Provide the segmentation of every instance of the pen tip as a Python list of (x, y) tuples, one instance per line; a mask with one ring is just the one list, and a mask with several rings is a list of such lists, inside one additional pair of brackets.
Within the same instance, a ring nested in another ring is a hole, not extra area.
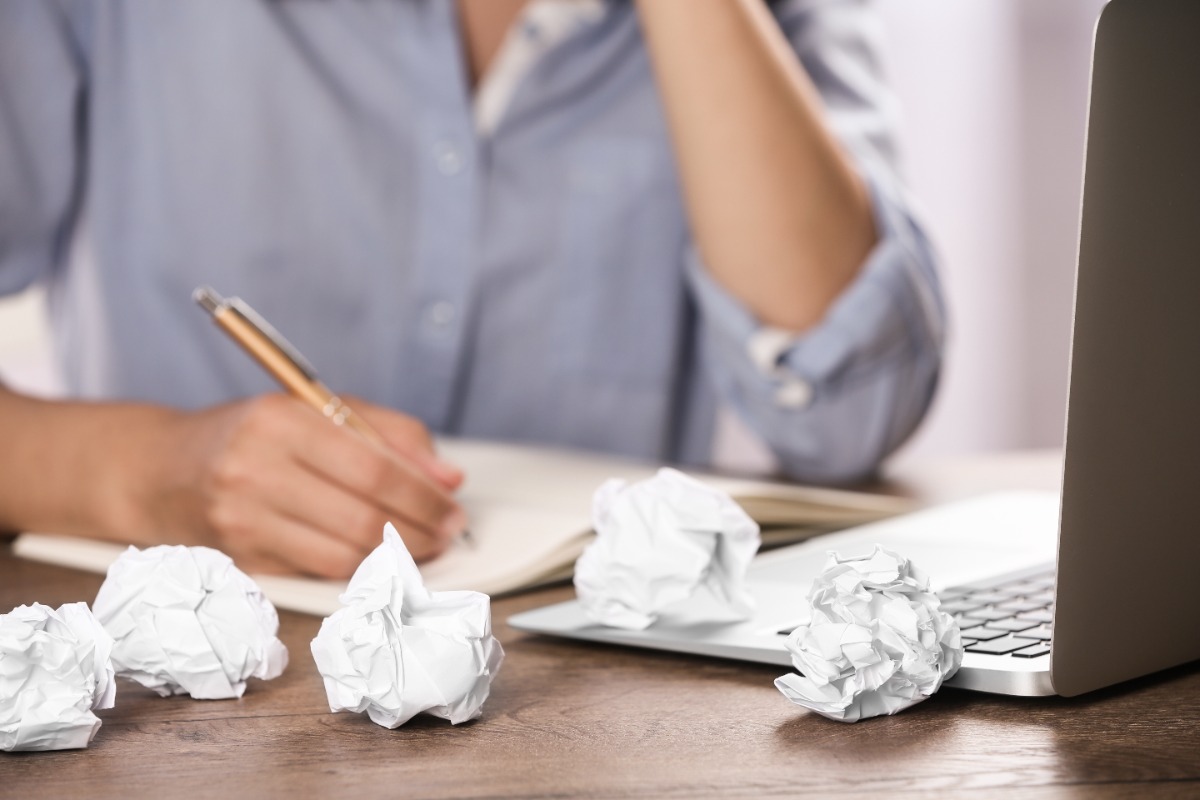
[(200, 286), (195, 289), (192, 294), (192, 299), (210, 313), (215, 313), (222, 304), (223, 300), (210, 286)]

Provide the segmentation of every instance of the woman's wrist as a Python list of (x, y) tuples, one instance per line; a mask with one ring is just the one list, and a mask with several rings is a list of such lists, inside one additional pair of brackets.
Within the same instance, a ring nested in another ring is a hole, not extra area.
[(144, 500), (157, 476), (164, 474), (161, 452), (169, 444), (162, 439), (167, 421), (179, 412), (146, 405), (42, 401), (0, 389), (0, 436), (9, 446), (0, 474), (0, 529), (45, 531), (148, 544), (154, 536)]
[(164, 541), (168, 532), (172, 541), (186, 542), (185, 531), (170, 522), (171, 515), (164, 510), (186, 484), (180, 477), (180, 434), (186, 413), (150, 405), (111, 405), (96, 408), (96, 422), (104, 425), (92, 428), (90, 447), (80, 455), (82, 473), (95, 476), (93, 484), (84, 496), (79, 523), (92, 527), (88, 535), (112, 541), (128, 542), (144, 546)]

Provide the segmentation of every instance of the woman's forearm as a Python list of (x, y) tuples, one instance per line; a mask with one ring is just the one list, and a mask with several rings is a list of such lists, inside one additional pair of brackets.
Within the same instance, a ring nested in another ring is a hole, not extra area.
[(694, 236), (704, 261), (713, 276), (766, 324), (801, 332), (819, 321), (836, 296), (852, 281), (876, 239), (868, 191), (824, 122), (820, 98), (762, 0), (636, 0), (668, 118)]
[(298, 400), (281, 394), (258, 396), (192, 412), (141, 404), (38, 401), (0, 388), (0, 441), (6, 446), (0, 461), (0, 531), (38, 530), (147, 545), (160, 543), (208, 545), (223, 550), (247, 570), (302, 573), (347, 578), (377, 543), (386, 522), (393, 522), (418, 561), (434, 557), (461, 533), (466, 521), (452, 494), (463, 475), (435, 458), (428, 432), (416, 419), (357, 400), (355, 406), (385, 438), (382, 447), (337, 426)]
[(139, 441), (153, 435), (158, 423), (173, 414), (165, 409), (139, 405), (50, 402), (30, 398), (0, 387), (0, 441), (6, 443), (0, 465), (0, 530), (38, 530), (144, 543), (152, 541), (152, 532), (134, 523), (132, 482), (137, 481), (135, 469), (160, 470), (162, 465), (136, 465), (130, 453), (142, 450)]

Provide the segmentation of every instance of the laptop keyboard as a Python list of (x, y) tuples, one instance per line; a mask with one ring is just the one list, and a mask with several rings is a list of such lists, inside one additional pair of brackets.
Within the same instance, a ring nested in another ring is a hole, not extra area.
[(940, 593), (942, 609), (955, 617), (961, 628), (964, 647), (967, 652), (1022, 658), (1035, 658), (1049, 654), (1052, 630), (1055, 572), (1051, 569), (990, 585), (974, 584), (969, 587), (955, 587)]
[[(942, 609), (956, 618), (961, 630), (964, 647), (967, 652), (1019, 658), (1035, 658), (1050, 654), (1054, 600), (1055, 569), (1049, 568), (998, 579), (994, 584), (981, 582), (966, 586), (947, 589), (939, 594)], [(778, 635), (788, 636), (795, 625), (778, 630)]]

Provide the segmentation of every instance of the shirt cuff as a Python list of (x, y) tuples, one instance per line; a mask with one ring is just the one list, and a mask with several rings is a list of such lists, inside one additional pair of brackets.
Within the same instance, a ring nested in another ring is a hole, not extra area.
[(898, 205), (886, 199), (875, 185), (869, 184), (878, 240), (855, 279), (834, 302), (821, 322), (801, 335), (764, 325), (710, 276), (694, 249), (687, 258), (686, 271), (701, 313), (710, 331), (723, 341), (721, 350), (743, 353), (757, 377), (772, 392), (775, 405), (782, 409), (804, 409), (820, 399), (823, 388), (845, 375), (863, 369), (914, 343), (939, 348), (943, 337), (941, 304), (931, 275), (921, 267), (932, 262), (927, 243)]

